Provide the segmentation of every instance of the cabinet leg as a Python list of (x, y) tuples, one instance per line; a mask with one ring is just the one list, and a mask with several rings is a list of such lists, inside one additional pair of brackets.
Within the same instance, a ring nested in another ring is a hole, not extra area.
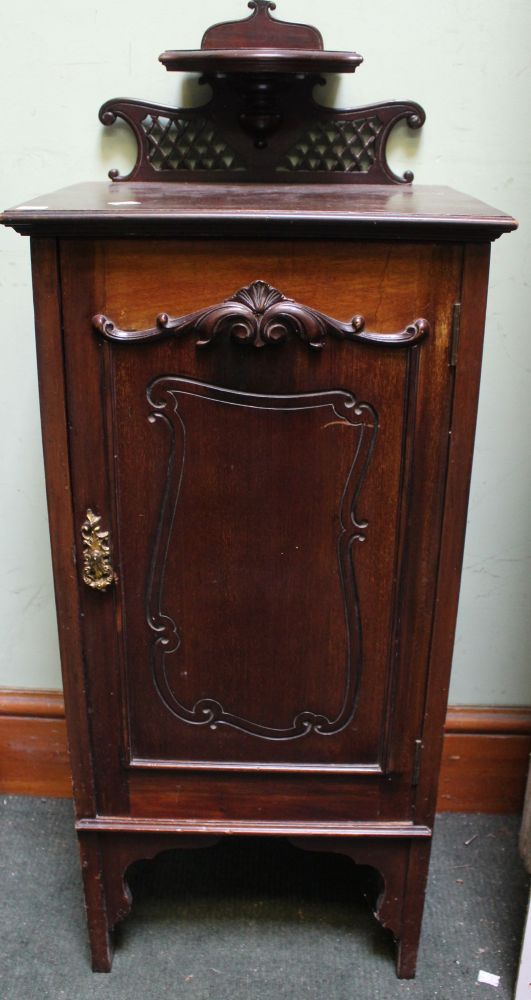
[(101, 853), (98, 838), (92, 835), (87, 837), (80, 835), (79, 841), (84, 888), (86, 912), (93, 972), (111, 972), (113, 954), (112, 933), (112, 928), (109, 924)]
[(398, 979), (413, 979), (416, 974), (417, 959), (420, 930), (420, 924), (419, 926), (415, 941), (403, 937), (398, 943), (397, 948), (396, 967)]
[(400, 932), (398, 943), (396, 967), (398, 977), (402, 979), (412, 979), (415, 975), (426, 889), (431, 843), (427, 841), (417, 841), (410, 844), (409, 853), (409, 859), (405, 882), (403, 908)]
[(415, 976), (431, 844), (430, 839), (409, 840), (405, 838), (389, 842), (346, 837), (342, 838), (289, 838), (294, 845), (305, 850), (338, 853), (348, 856), (357, 864), (370, 866), (379, 872), (383, 881), (381, 891), (372, 901), (373, 911), (380, 924), (391, 931), (397, 945), (397, 958), (396, 965), (398, 978), (408, 979)]
[(150, 859), (162, 852), (173, 849), (195, 849), (211, 846), (219, 841), (219, 836), (195, 836), (147, 833), (103, 833), (95, 830), (78, 830), (85, 895), (85, 901), (93, 972), (110, 972), (112, 964), (114, 927), (129, 915), (133, 897), (125, 880), (126, 869), (134, 862), (141, 859)]

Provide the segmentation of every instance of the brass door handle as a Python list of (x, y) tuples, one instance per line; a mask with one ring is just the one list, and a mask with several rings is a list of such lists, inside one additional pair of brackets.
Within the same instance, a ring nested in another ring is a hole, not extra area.
[(81, 536), (83, 544), (83, 580), (86, 585), (93, 589), (100, 591), (108, 589), (117, 579), (110, 560), (110, 549), (109, 532), (101, 529), (101, 515), (97, 515), (89, 508), (86, 512), (86, 516), (81, 528)]

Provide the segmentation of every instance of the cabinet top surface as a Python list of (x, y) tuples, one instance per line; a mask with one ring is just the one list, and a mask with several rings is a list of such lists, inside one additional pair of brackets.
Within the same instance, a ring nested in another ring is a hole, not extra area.
[(68, 187), (7, 209), (0, 217), (0, 222), (24, 234), (79, 236), (105, 235), (110, 236), (212, 236), (235, 235), (265, 237), (275, 235), (380, 238), (391, 236), (410, 239), (472, 239), (491, 240), (516, 228), (517, 223), (512, 217), (472, 197), (449, 188), (436, 186), (396, 187), (385, 185), (365, 185), (361, 188), (331, 187), (325, 184), (276, 186), (265, 184), (124, 183), (119, 186), (103, 182), (87, 182)]

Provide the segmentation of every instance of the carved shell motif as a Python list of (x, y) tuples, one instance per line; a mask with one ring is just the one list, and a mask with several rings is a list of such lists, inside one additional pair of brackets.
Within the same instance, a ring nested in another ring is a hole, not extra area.
[(317, 313), (299, 304), (262, 280), (257, 280), (237, 291), (221, 305), (210, 310), (198, 321), (197, 328), (201, 335), (197, 346), (205, 346), (218, 334), (226, 331), (239, 342), (251, 344), (259, 349), (269, 343), (277, 343), (285, 339), (289, 333), (297, 334), (312, 347), (323, 347), (326, 331), (326, 325)]
[(240, 288), (232, 297), (232, 300), (240, 302), (247, 306), (255, 312), (262, 314), (271, 306), (280, 301), (290, 301), (274, 287), (270, 286), (263, 280), (257, 280), (248, 286)]

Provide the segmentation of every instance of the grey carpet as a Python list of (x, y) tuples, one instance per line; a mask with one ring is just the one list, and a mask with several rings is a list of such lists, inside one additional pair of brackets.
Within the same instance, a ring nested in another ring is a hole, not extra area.
[[(417, 979), (410, 982), (396, 980), (389, 935), (377, 925), (356, 889), (355, 867), (345, 858), (299, 852), (282, 842), (226, 841), (212, 849), (161, 856), (155, 863), (138, 865), (132, 872), (135, 898), (132, 914), (120, 929), (112, 974), (95, 976), (90, 970), (71, 803), (56, 799), (0, 798), (1, 875), (0, 916), (0, 1000), (160, 1000), (392, 1000), (410, 996), (424, 1000), (509, 999), (512, 995), (525, 912), (527, 880), (517, 855), (518, 818), (445, 814), (437, 820)], [(499, 989), (475, 983), (480, 968), (502, 976)]]

